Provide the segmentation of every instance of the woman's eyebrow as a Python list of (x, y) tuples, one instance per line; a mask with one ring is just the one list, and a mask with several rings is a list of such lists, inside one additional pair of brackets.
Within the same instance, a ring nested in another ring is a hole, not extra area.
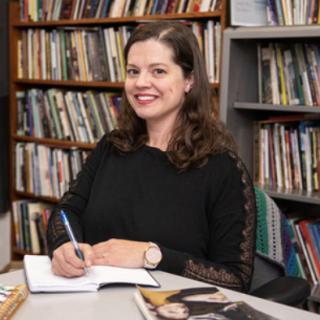
[(154, 63), (150, 64), (151, 67), (162, 66), (166, 67), (167, 65), (167, 64), (159, 62), (158, 63)]
[(127, 67), (133, 67), (138, 68), (136, 65), (129, 63), (128, 62)]
[[(154, 63), (150, 63), (152, 64), (148, 65), (148, 67), (155, 67), (160, 66), (167, 67), (168, 65), (164, 63), (158, 62)], [(132, 67), (139, 68), (138, 66), (132, 63), (128, 63), (127, 66), (128, 67)]]

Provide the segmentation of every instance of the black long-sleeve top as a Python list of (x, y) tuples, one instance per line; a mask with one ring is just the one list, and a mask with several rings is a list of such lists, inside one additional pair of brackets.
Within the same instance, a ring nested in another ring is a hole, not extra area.
[(104, 136), (87, 160), (82, 170), (51, 215), (48, 228), (49, 256), (59, 246), (69, 240), (58, 214), (60, 209), (64, 209), (67, 213), (78, 240), (92, 245), (113, 238), (141, 241), (151, 241), (157, 243), (162, 251), (163, 258), (157, 269), (237, 290), (247, 291), (249, 287), (253, 268), (255, 240), (256, 211), (253, 188), (245, 167), (238, 157), (230, 152), (210, 156), (207, 164), (200, 168), (191, 169), (185, 172), (180, 172), (169, 162), (166, 153), (156, 148), (145, 146), (132, 153), (120, 153)]

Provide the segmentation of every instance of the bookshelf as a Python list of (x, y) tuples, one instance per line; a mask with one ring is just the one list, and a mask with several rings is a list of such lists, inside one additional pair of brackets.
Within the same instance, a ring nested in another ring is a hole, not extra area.
[[(253, 174), (254, 167), (253, 158), (253, 122), (266, 119), (270, 116), (279, 115), (302, 114), (309, 114), (320, 115), (320, 108), (313, 106), (306, 106), (276, 105), (259, 103), (259, 90), (258, 69), (257, 44), (263, 41), (277, 41), (281, 42), (306, 41), (318, 40), (320, 36), (320, 26), (291, 26), (289, 27), (268, 27), (246, 28), (235, 28), (226, 30), (224, 34), (224, 43), (223, 47), (224, 57), (221, 76), (220, 113), (221, 120), (225, 122), (235, 137), (239, 146), (239, 151), (249, 170)], [(300, 202), (319, 204), (319, 198), (320, 194), (317, 192), (312, 193), (302, 192), (299, 195), (294, 192), (286, 192), (286, 198)], [(278, 192), (272, 191), (272, 197), (283, 197), (284, 192)], [(241, 81), (245, 75), (246, 81)]]
[[(257, 136), (254, 126), (255, 121), (260, 123), (272, 117), (280, 120), (279, 116), (285, 117), (302, 116), (320, 117), (320, 109), (318, 105), (290, 105), (267, 103), (261, 103), (261, 86), (259, 86), (259, 78), (261, 81), (261, 71), (259, 76), (258, 46), (262, 43), (278, 43), (290, 46), (294, 43), (314, 43), (320, 40), (320, 26), (274, 26), (270, 27), (230, 28), (224, 32), (223, 52), (224, 56), (222, 67), (220, 98), (220, 118), (232, 132), (238, 144), (240, 154), (253, 178), (255, 184), (260, 186), (257, 177), (257, 171), (261, 163), (257, 160), (254, 149)], [(285, 211), (295, 210), (296, 212), (309, 213), (310, 217), (315, 216), (319, 217), (320, 199), (320, 191), (311, 191), (272, 187), (268, 186), (263, 188)]]
[[(10, 196), (11, 202), (21, 200), (40, 201), (51, 205), (57, 203), (59, 197), (55, 197), (50, 194), (44, 194), (32, 192), (27, 188), (18, 189), (16, 181), (17, 173), (17, 159), (21, 153), (24, 160), (27, 152), (27, 160), (31, 157), (28, 152), (33, 155), (37, 152), (32, 149), (36, 150), (42, 146), (53, 151), (48, 151), (50, 155), (55, 151), (63, 150), (67, 153), (76, 148), (80, 150), (89, 151), (93, 149), (95, 144), (84, 140), (74, 139), (68, 140), (51, 137), (41, 137), (30, 134), (17, 133), (19, 125), (18, 121), (19, 115), (17, 93), (25, 92), (26, 97), (29, 91), (36, 88), (44, 97), (51, 88), (65, 92), (79, 92), (84, 95), (88, 92), (101, 93), (111, 93), (120, 95), (123, 87), (123, 80), (113, 81), (106, 79), (99, 81), (94, 80), (88, 81), (70, 79), (64, 80), (39, 77), (21, 77), (21, 68), (30, 68), (30, 64), (21, 63), (21, 52), (22, 34), (30, 31), (32, 35), (41, 30), (45, 33), (51, 34), (55, 30), (75, 30), (95, 28), (95, 29), (118, 28), (125, 26), (133, 28), (140, 24), (155, 20), (182, 20), (188, 23), (205, 23), (210, 20), (220, 23), (222, 35), (227, 23), (227, 0), (218, 1), (220, 8), (209, 12), (189, 12), (118, 17), (106, 17), (54, 20), (46, 21), (39, 19), (32, 21), (20, 20), (21, 13), (19, 4), (23, 2), (16, 0), (10, 0), (9, 5), (9, 29), (10, 63), (9, 78), (10, 100), (10, 161), (11, 165), (10, 172)], [(12, 254), (15, 259), (21, 258), (23, 254), (31, 252), (17, 245), (16, 226), (13, 218), (12, 229)], [(213, 113), (218, 113), (217, 103), (220, 84), (217, 78), (211, 85), (212, 89), (215, 94), (213, 98)], [(26, 161), (23, 166), (28, 166), (30, 161)], [(79, 0), (72, 3), (83, 3)], [(43, 58), (42, 52), (39, 59)], [(188, 3), (192, 0), (186, 2), (186, 9)], [(24, 147), (29, 150), (24, 151)]]

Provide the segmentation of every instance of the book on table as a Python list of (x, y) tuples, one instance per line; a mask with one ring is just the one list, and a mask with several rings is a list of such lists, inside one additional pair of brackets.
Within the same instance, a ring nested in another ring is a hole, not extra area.
[(27, 285), (21, 284), (14, 286), (9, 286), (0, 284), (0, 319), (7, 320), (5, 319), (10, 319), (19, 307), (26, 299), (28, 295), (28, 290), (26, 286)]
[(134, 295), (134, 299), (141, 312), (147, 320), (162, 320), (166, 319), (170, 320), (175, 319), (185, 320), (208, 319), (231, 320), (247, 320), (251, 319), (268, 320), (275, 320), (277, 319), (254, 308), (245, 302), (241, 301), (230, 301), (227, 296), (222, 293), (218, 288), (212, 286), (208, 287), (198, 287), (164, 291), (165, 290), (152, 290), (145, 288), (138, 287)]
[(159, 284), (148, 271), (142, 268), (123, 268), (107, 266), (92, 266), (86, 275), (79, 277), (71, 278), (67, 278), (55, 275), (51, 270), (51, 262), (48, 256), (42, 255), (24, 255), (24, 269), (27, 282), (30, 292), (67, 292), (90, 291), (97, 291), (102, 287), (109, 284), (135, 284), (146, 286), (159, 287)]

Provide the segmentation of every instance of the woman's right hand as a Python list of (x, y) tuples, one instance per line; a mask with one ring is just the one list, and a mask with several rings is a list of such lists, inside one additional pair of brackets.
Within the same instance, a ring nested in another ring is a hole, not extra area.
[(80, 249), (84, 255), (85, 261), (83, 261), (76, 255), (75, 250), (71, 242), (67, 242), (58, 247), (53, 253), (52, 261), (51, 266), (53, 273), (57, 275), (71, 278), (72, 277), (76, 277), (84, 275), (85, 271), (84, 270), (85, 267), (89, 268), (92, 264), (93, 256), (93, 252), (92, 247), (88, 244), (83, 243), (79, 243)]

